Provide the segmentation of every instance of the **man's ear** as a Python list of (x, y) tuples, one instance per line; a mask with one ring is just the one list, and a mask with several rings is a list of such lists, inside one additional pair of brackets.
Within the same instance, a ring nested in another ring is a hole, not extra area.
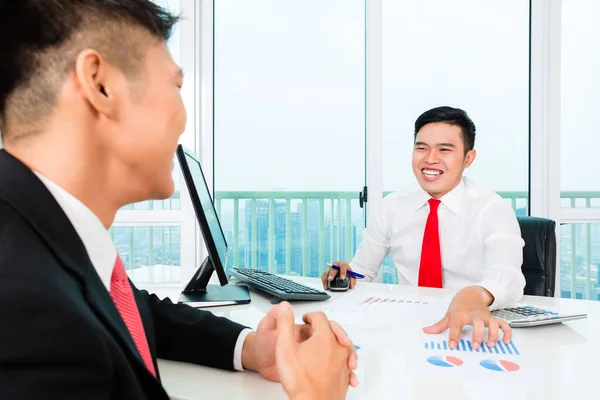
[(116, 110), (116, 100), (111, 85), (111, 74), (115, 70), (97, 51), (90, 49), (86, 49), (80, 53), (77, 57), (75, 65), (75, 75), (83, 96), (84, 96), (90, 105), (97, 113), (110, 118), (115, 116)]
[(476, 150), (474, 149), (470, 150), (469, 150), (466, 155), (465, 158), (464, 168), (468, 168), (474, 161), (476, 157)]

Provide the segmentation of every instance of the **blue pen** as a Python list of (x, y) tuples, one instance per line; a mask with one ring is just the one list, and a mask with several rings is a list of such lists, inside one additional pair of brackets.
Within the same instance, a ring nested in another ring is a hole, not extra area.
[[(349, 270), (347, 270), (347, 274), (358, 279), (362, 279), (366, 277), (365, 276), (359, 273)], [(339, 266), (327, 263), (326, 265), (331, 268), (338, 270), (340, 270), (340, 268)]]

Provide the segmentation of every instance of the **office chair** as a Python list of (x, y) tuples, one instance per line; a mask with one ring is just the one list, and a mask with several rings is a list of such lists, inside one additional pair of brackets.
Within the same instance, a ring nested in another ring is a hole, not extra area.
[(523, 260), (522, 271), (526, 280), (526, 285), (524, 291), (524, 295), (529, 295), (553, 297), (555, 290), (556, 258), (556, 250), (555, 221), (547, 219), (534, 217), (517, 217), (521, 232), (522, 237), (525, 243), (523, 250)]

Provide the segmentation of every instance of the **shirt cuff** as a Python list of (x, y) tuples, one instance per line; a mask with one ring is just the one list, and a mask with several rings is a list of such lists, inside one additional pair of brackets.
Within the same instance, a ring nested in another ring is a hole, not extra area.
[[(366, 282), (373, 282), (374, 278), (363, 269), (356, 265), (351, 262), (348, 263), (353, 272), (356, 272), (361, 274), (365, 277), (359, 281)], [(378, 277), (379, 273), (377, 273)]]
[(242, 330), (239, 335), (235, 345), (233, 361), (234, 369), (238, 371), (247, 371), (243, 368), (242, 359), (242, 351), (245, 340), (248, 334), (253, 331), (247, 327), (246, 329)]
[(489, 307), (490, 311), (502, 308), (507, 306), (506, 301), (506, 297), (507, 296), (503, 295), (504, 290), (498, 285), (494, 282), (488, 281), (481, 281), (477, 285), (487, 290), (494, 298), (493, 302)]

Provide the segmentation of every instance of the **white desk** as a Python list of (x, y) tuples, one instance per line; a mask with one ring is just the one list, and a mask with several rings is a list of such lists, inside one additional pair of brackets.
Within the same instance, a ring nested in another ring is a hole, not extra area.
[[(348, 390), (348, 399), (516, 399), (585, 399), (598, 398), (600, 391), (598, 384), (600, 380), (600, 303), (587, 301), (525, 296), (522, 302), (563, 312), (574, 311), (588, 313), (588, 319), (541, 327), (514, 329), (514, 339), (519, 345), (522, 355), (521, 370), (513, 373), (487, 371), (489, 379), (479, 371), (476, 378), (468, 369), (431, 367), (421, 358), (415, 359), (415, 347), (423, 345), (414, 341), (414, 334), (420, 330), (423, 324), (410, 321), (395, 334), (392, 340), (366, 360), (360, 359), (357, 373), (360, 383), (358, 388)], [(287, 398), (279, 384), (268, 382), (256, 373), (230, 372), (163, 360), (158, 360), (164, 386), (171, 395), (184, 399), (257, 399), (266, 400)], [(269, 299), (258, 292), (252, 292), (252, 301), (249, 305), (211, 309), (217, 314), (254, 328), (271, 306)], [(360, 283), (355, 291), (379, 291), (394, 296), (426, 295), (449, 299), (455, 292), (438, 289), (423, 289), (412, 287), (380, 284)], [(329, 301), (293, 304), (297, 315), (309, 311), (314, 311), (343, 296), (347, 296), (350, 292), (334, 293)], [(317, 288), (322, 287), (317, 279), (301, 278), (297, 281)], [(431, 323), (436, 321), (443, 315), (431, 315)], [(176, 293), (170, 293), (173, 299), (177, 298)]]

